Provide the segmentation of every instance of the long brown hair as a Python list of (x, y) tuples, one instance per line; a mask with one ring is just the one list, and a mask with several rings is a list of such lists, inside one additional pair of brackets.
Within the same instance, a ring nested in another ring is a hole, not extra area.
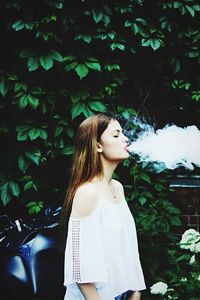
[[(78, 129), (75, 137), (74, 146), (74, 150), (72, 162), (71, 176), (70, 177), (69, 185), (64, 202), (60, 219), (60, 226), (63, 238), (65, 233), (66, 238), (66, 234), (68, 219), (70, 215), (74, 196), (79, 186), (91, 180), (96, 176), (102, 177), (103, 173), (103, 168), (102, 166), (99, 152), (97, 152), (97, 144), (100, 140), (102, 134), (108, 126), (111, 120), (118, 119), (110, 114), (97, 114), (99, 115), (92, 116), (84, 120), (80, 125)], [(61, 241), (64, 243), (66, 241)]]

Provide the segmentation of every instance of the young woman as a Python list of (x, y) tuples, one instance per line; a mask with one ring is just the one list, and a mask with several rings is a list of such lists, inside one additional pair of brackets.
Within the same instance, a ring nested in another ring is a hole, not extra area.
[(70, 214), (68, 225), (67, 241), (65, 251), (64, 284), (67, 288), (64, 300), (123, 300), (127, 299), (136, 300), (140, 299), (140, 291), (145, 289), (145, 285), (139, 257), (135, 223), (125, 200), (123, 188), (120, 182), (111, 178), (113, 173), (119, 163), (123, 160), (129, 157), (127, 146), (128, 139), (123, 133), (119, 122), (114, 117), (104, 114), (100, 114), (88, 118), (82, 122), (76, 134), (71, 178), (67, 194), (62, 213), (62, 220), (66, 220), (68, 215)]

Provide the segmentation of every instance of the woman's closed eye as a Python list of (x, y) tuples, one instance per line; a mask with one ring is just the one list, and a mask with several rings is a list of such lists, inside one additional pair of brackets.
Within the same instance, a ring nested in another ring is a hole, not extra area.
[(113, 131), (113, 136), (114, 138), (118, 138), (120, 136), (121, 132), (121, 130), (117, 130), (119, 129)]

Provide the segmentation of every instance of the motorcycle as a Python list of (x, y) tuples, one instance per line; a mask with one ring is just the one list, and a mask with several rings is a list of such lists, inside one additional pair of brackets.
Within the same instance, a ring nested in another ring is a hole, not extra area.
[(58, 224), (58, 220), (61, 210), (61, 206), (56, 207), (50, 207), (46, 208), (39, 218), (32, 219), (28, 221), (19, 220), (11, 221), (7, 215), (1, 215), (0, 218), (0, 300), (6, 300), (22, 299), (29, 300), (63, 300), (65, 291), (63, 284), (63, 256), (59, 251), (57, 238)]

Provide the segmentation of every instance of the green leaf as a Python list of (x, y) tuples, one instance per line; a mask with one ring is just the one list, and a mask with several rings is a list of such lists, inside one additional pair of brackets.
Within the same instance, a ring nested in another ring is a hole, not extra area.
[(13, 196), (18, 197), (20, 193), (19, 185), (16, 183), (12, 181), (9, 182), (9, 187)]
[(90, 109), (88, 105), (85, 105), (83, 112), (84, 116), (87, 118), (93, 115), (94, 114), (91, 109)]
[(36, 205), (37, 202), (33, 201), (30, 201), (27, 205), (26, 203), (26, 207), (28, 207), (28, 208)]
[(88, 68), (93, 69), (99, 71), (101, 71), (101, 67), (99, 63), (95, 62), (97, 63), (93, 62), (86, 62), (85, 64)]
[(26, 206), (28, 209), (28, 213), (30, 214), (39, 213), (43, 207), (44, 206), (44, 202), (42, 201), (34, 202), (36, 201), (33, 201), (29, 202)]
[(161, 45), (160, 41), (156, 39), (150, 39), (150, 45), (153, 49), (154, 51), (158, 49)]
[(143, 206), (147, 201), (147, 200), (143, 195), (142, 197), (138, 197), (140, 198), (138, 199), (141, 205)]
[(22, 30), (24, 27), (24, 23), (20, 20), (18, 20), (12, 24), (12, 28), (16, 31)]
[(83, 35), (82, 38), (85, 42), (89, 44), (92, 40), (92, 37), (88, 35)]
[(141, 175), (140, 173), (140, 178), (144, 180), (145, 182), (150, 183), (151, 183), (151, 179), (150, 176), (146, 175), (148, 174), (143, 173)]
[(35, 212), (36, 214), (40, 212), (42, 208), (43, 207), (37, 206), (35, 208)]
[(107, 64), (109, 65), (105, 65), (104, 68), (105, 70), (106, 68), (109, 72), (115, 69), (118, 70), (120, 70), (120, 66), (116, 64)]
[(181, 8), (181, 14), (183, 15), (187, 13), (187, 11), (184, 5), (182, 5)]
[(70, 97), (73, 103), (79, 102), (81, 98), (83, 100), (88, 98), (90, 95), (88, 91), (86, 90), (79, 90), (81, 91), (77, 91), (71, 94)]
[(74, 104), (73, 103), (71, 110), (72, 119), (77, 118), (75, 117), (79, 116), (82, 112), (83, 114), (84, 106), (82, 103), (78, 102)]
[(180, 226), (181, 224), (180, 218), (176, 217), (172, 217), (171, 220), (171, 224), (175, 226)]
[(27, 107), (28, 103), (27, 95), (25, 94), (23, 94), (18, 100), (19, 109), (23, 110), (23, 109)]
[(5, 97), (8, 91), (8, 87), (7, 89), (5, 79), (2, 79), (0, 83), (0, 94), (4, 97)]
[(151, 41), (152, 40), (148, 39), (145, 38), (141, 40), (141, 45), (145, 47), (149, 46)]
[(146, 191), (142, 194), (151, 199), (155, 198), (154, 197), (153, 194), (147, 191)]
[(33, 181), (28, 181), (24, 186), (24, 191), (31, 189), (33, 186)]
[(136, 18), (135, 21), (136, 22), (145, 26), (146, 24), (147, 26), (147, 21), (145, 19), (141, 18)]
[(53, 66), (53, 59), (51, 57), (47, 56), (41, 56), (39, 60), (41, 65), (46, 71), (52, 68)]
[(40, 129), (38, 128), (33, 128), (29, 130), (28, 135), (31, 140), (34, 140), (38, 138), (39, 136), (40, 138)]
[(88, 102), (89, 107), (93, 110), (100, 112), (105, 112), (107, 111), (107, 107), (102, 103), (98, 101), (92, 101)]
[(123, 165), (127, 167), (131, 166), (130, 165), (130, 161), (131, 160), (127, 159), (123, 161)]
[(24, 186), (24, 191), (26, 191), (32, 188), (36, 190), (37, 192), (37, 188), (32, 180), (30, 181), (28, 181)]
[(128, 27), (132, 26), (132, 23), (128, 20), (126, 20), (124, 24), (124, 27)]
[(59, 52), (55, 51), (52, 51), (51, 54), (51, 58), (57, 61), (62, 62), (63, 61), (63, 57), (62, 56)]
[(161, 191), (164, 189), (163, 185), (158, 183), (156, 183), (155, 186), (154, 186), (156, 190), (160, 192)]
[(4, 206), (8, 204), (11, 198), (10, 199), (9, 190), (9, 182), (6, 182), (2, 184), (0, 188), (1, 188), (1, 201), (2, 201)]
[(36, 109), (38, 107), (39, 103), (39, 99), (32, 96), (33, 95), (28, 95), (27, 98), (29, 104), (32, 108)]
[(110, 46), (111, 50), (113, 51), (117, 48), (122, 51), (126, 50), (125, 49), (125, 45), (124, 45), (120, 43), (112, 43)]
[(200, 4), (195, 4), (194, 6), (193, 4), (193, 9), (196, 11), (200, 11)]
[(140, 30), (139, 26), (135, 23), (134, 22), (133, 26), (132, 30), (133, 28), (133, 32), (136, 36), (138, 32), (139, 34)]
[(96, 23), (100, 22), (103, 18), (103, 14), (102, 11), (92, 10), (92, 12), (93, 18)]
[(26, 141), (28, 138), (28, 132), (20, 131), (18, 131), (17, 138), (18, 141)]
[(25, 154), (29, 159), (37, 165), (39, 165), (39, 163), (41, 159), (41, 154), (40, 150), (36, 149), (38, 150), (36, 150), (32, 152), (26, 151)]
[(32, 22), (28, 22), (30, 23), (26, 23), (24, 24), (26, 29), (31, 30), (34, 28), (34, 23)]
[(63, 127), (61, 126), (60, 126), (56, 127), (56, 129), (54, 135), (56, 137), (60, 135), (63, 131)]
[(16, 93), (20, 91), (26, 92), (28, 89), (28, 85), (24, 83), (20, 82), (17, 82), (14, 87), (14, 92)]
[(78, 64), (75, 68), (76, 73), (79, 77), (81, 80), (88, 74), (89, 70), (85, 65), (86, 64)]
[(181, 64), (179, 60), (176, 59), (174, 65), (174, 72), (177, 73), (179, 72), (181, 68)]
[(185, 254), (181, 255), (181, 256), (177, 258), (177, 262), (184, 261), (184, 260), (189, 261), (191, 257), (190, 254)]
[(44, 34), (44, 33), (38, 31), (36, 34), (37, 39), (38, 38), (41, 37), (43, 40), (48, 41), (50, 37), (54, 36), (53, 35), (52, 33), (48, 33)]
[(21, 154), (18, 158), (18, 166), (20, 170), (24, 173), (25, 173), (29, 166), (29, 163), (26, 158), (22, 155)]
[(116, 36), (116, 33), (114, 32), (110, 32), (109, 31), (108, 36), (112, 41)]
[(62, 9), (63, 7), (63, 3), (61, 2), (57, 3), (55, 3), (55, 7), (58, 9)]
[(182, 6), (183, 4), (178, 1), (175, 1), (173, 5), (175, 7), (173, 8), (178, 8)]
[(37, 86), (32, 88), (31, 89), (31, 94), (34, 95), (45, 95), (45, 92), (41, 87)]
[(33, 128), (29, 130), (28, 135), (31, 140), (34, 140), (38, 138), (39, 137), (40, 137), (45, 140), (46, 140), (48, 136), (46, 131), (40, 128)]
[(40, 133), (39, 134), (42, 139), (45, 140), (47, 139), (48, 135), (46, 131), (40, 128), (39, 131)]
[(110, 16), (106, 14), (105, 13), (103, 17), (104, 25), (107, 27), (110, 23)]
[(64, 57), (63, 56), (63, 61), (71, 61), (76, 60), (76, 57), (71, 55), (69, 55)]
[(76, 67), (78, 63), (79, 62), (73, 62), (69, 64), (65, 67), (66, 72), (67, 71), (70, 71)]
[(195, 16), (195, 10), (189, 6), (186, 5), (185, 7), (189, 14), (193, 17)]
[(28, 63), (28, 70), (31, 71), (29, 72), (34, 71), (39, 68), (39, 62), (37, 57), (29, 57), (28, 61), (27, 65)]
[(68, 146), (66, 147), (61, 150), (61, 154), (66, 155), (66, 156), (69, 155), (73, 154), (73, 149), (75, 149), (71, 146)]
[(74, 136), (74, 129), (70, 128), (67, 128), (66, 131), (67, 135), (71, 138), (75, 137)]

